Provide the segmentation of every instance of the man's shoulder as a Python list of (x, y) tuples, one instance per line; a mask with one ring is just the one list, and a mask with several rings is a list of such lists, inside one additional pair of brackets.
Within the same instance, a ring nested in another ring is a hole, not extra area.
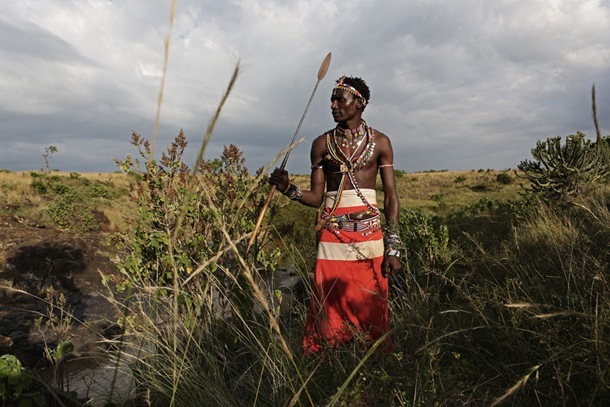
[(327, 135), (333, 130), (331, 129), (319, 135), (315, 138), (313, 142), (314, 144), (317, 143), (321, 142), (324, 140), (326, 140)]
[(371, 126), (371, 127), (373, 130), (376, 137), (389, 138), (386, 134), (378, 129), (378, 128)]

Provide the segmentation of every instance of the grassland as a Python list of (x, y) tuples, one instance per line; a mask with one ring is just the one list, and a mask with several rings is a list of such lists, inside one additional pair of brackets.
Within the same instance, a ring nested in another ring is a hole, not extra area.
[(124, 224), (125, 218), (133, 218), (137, 209), (133, 201), (130, 197), (130, 182), (126, 174), (118, 173), (76, 173), (54, 172), (47, 177), (42, 172), (17, 172), (1, 171), (0, 176), (0, 214), (11, 215), (16, 215), (39, 220), (50, 225), (55, 225), (49, 214), (49, 206), (57, 195), (52, 190), (42, 191), (35, 186), (42, 180), (51, 185), (55, 182), (68, 188), (72, 188), (88, 208), (102, 213), (108, 220), (107, 228), (112, 229)]
[[(434, 214), (449, 214), (485, 198), (491, 200), (505, 201), (519, 199), (519, 193), (522, 192), (521, 181), (512, 171), (472, 170), (459, 172), (454, 171), (406, 173), (401, 171), (397, 172), (396, 185), (402, 208), (422, 209)], [(111, 173), (79, 173), (53, 172), (51, 176), (60, 177), (64, 183), (78, 187), (88, 183), (99, 184), (108, 188), (110, 199), (103, 199), (91, 203), (92, 207), (104, 213), (110, 220), (113, 227), (123, 224), (123, 217), (134, 217), (137, 205), (130, 197), (129, 189), (131, 181), (127, 175), (119, 172)], [(32, 187), (32, 172), (13, 172), (5, 171), (0, 173), (0, 213), (28, 216), (43, 217), (49, 201)], [(308, 175), (295, 175), (294, 180), (302, 187), (307, 188), (309, 181)], [(514, 180), (507, 184), (497, 181), (498, 174), (506, 174)], [(378, 201), (382, 202), (382, 190), (380, 182), (378, 188)]]
[[(112, 230), (124, 226), (127, 220), (134, 220), (137, 215), (137, 204), (131, 195), (130, 189), (135, 181), (124, 173), (78, 173), (54, 172), (48, 177), (39, 172), (17, 172), (1, 171), (0, 176), (0, 214), (21, 216), (36, 219), (51, 225), (58, 224), (50, 217), (49, 208), (57, 194), (51, 189), (43, 193), (35, 187), (43, 179), (52, 185), (54, 181), (78, 191), (83, 205), (97, 213), (101, 213), (105, 219), (104, 230)], [(417, 209), (432, 215), (448, 216), (478, 202), (482, 199), (503, 202), (519, 199), (522, 192), (521, 180), (512, 171), (473, 170), (460, 172), (428, 172), (408, 173), (397, 171), (396, 186), (402, 208)], [(314, 217), (315, 210), (293, 203), (287, 202), (277, 193), (275, 199), (282, 207), (276, 215), (277, 221), (270, 219), (271, 224), (285, 225), (288, 221), (295, 223), (304, 229), (309, 229)], [(297, 174), (293, 179), (305, 189), (309, 182), (308, 176)], [(383, 191), (379, 180), (378, 185), (378, 202), (383, 202)], [(503, 183), (497, 179), (500, 174), (504, 176)], [(103, 192), (95, 194), (96, 187)]]
[[(261, 282), (278, 271), (278, 266), (290, 264), (307, 287), (313, 248), (311, 210), (278, 195), (266, 221), (273, 226), (265, 230), (253, 255), (245, 255), (245, 237), (252, 228), (258, 202), (267, 194), (264, 186), (252, 193), (252, 177), (231, 167), (192, 182), (176, 173), (159, 171), (147, 179), (125, 174), (0, 173), (0, 215), (30, 217), (55, 225), (85, 207), (106, 215), (109, 230), (118, 228), (123, 235), (119, 262), (125, 273), (119, 283), (131, 294), (115, 304), (123, 332), (142, 345), (135, 361), (126, 355), (122, 360), (137, 373), (141, 390), (138, 405), (165, 406), (237, 405), (376, 406), (602, 405), (610, 395), (610, 290), (609, 286), (610, 242), (610, 192), (606, 186), (595, 195), (583, 197), (569, 206), (529, 204), (521, 198), (519, 182), (511, 172), (489, 171), (398, 173), (397, 183), (402, 209), (400, 231), (407, 246), (403, 272), (391, 279), (392, 352), (379, 353), (360, 341), (308, 358), (300, 357), (300, 343), (307, 302), (281, 292), (266, 296)], [(106, 237), (105, 229), (90, 225), (91, 231)], [(296, 183), (307, 186), (307, 176), (296, 176)], [(180, 216), (183, 226), (172, 230)]]

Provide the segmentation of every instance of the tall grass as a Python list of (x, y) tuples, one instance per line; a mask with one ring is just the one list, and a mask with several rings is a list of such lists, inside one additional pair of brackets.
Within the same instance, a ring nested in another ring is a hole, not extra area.
[[(169, 231), (159, 253), (177, 257), (171, 262), (152, 256), (152, 264), (164, 263), (179, 280), (178, 289), (134, 279), (130, 282), (131, 294), (123, 320), (131, 343), (141, 344), (133, 368), (138, 378), (142, 399), (153, 405), (344, 405), (367, 406), (489, 405), (510, 403), (514, 405), (597, 405), (609, 395), (607, 376), (607, 338), (609, 294), (607, 285), (610, 215), (604, 194), (568, 207), (476, 205), (461, 218), (504, 215), (502, 230), (511, 231), (502, 237), (495, 223), (479, 223), (480, 234), (472, 233), (469, 238), (453, 239), (442, 218), (404, 210), (400, 228), (409, 248), (403, 274), (393, 277), (391, 304), (393, 351), (383, 353), (359, 342), (326, 351), (309, 358), (300, 357), (300, 341), (306, 304), (298, 301), (283, 312), (264, 279), (276, 270), (267, 245), (258, 246), (255, 257), (246, 257), (244, 244), (255, 216), (243, 216), (246, 206), (231, 207), (216, 191), (243, 196), (251, 191), (265, 195), (264, 183), (255, 188), (239, 186), (225, 173), (229, 187), (205, 183), (207, 168), (202, 169), (201, 186), (193, 185), (201, 202), (196, 205), (162, 200), (164, 209), (186, 208), (188, 213), (213, 213), (203, 246), (212, 252), (192, 263), (198, 277), (191, 277), (179, 257), (181, 244), (203, 232), (189, 223), (198, 217), (187, 216), (179, 231)], [(262, 199), (246, 197), (238, 202), (251, 202), (254, 215)], [(308, 265), (297, 270), (307, 283)], [(495, 236), (495, 240), (480, 240), (480, 236)], [(273, 247), (285, 250), (277, 240)], [(173, 183), (157, 182), (163, 188)], [(247, 227), (236, 228), (243, 221)]]

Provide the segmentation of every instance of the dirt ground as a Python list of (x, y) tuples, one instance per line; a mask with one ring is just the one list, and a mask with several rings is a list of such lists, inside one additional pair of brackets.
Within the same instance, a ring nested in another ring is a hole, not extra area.
[(102, 274), (106, 275), (116, 273), (116, 266), (111, 262), (101, 233), (78, 234), (50, 227), (31, 219), (25, 219), (12, 215), (0, 215), (0, 354), (9, 353), (16, 354), (27, 367), (38, 367), (45, 364), (43, 348), (45, 340), (52, 345), (55, 339), (52, 330), (45, 332), (36, 326), (36, 318), (49, 315), (49, 303), (45, 301), (50, 290), (65, 293), (66, 299), (65, 307), (70, 311), (74, 321), (69, 333), (77, 351), (84, 351), (93, 346), (100, 332), (112, 325), (112, 311), (106, 298), (109, 290), (102, 283)]

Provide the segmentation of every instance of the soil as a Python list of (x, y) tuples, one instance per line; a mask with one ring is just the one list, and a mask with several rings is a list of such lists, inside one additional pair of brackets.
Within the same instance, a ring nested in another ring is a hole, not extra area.
[[(105, 297), (110, 291), (102, 282), (102, 275), (116, 274), (117, 268), (111, 261), (104, 243), (103, 232), (93, 233), (77, 233), (59, 229), (42, 224), (34, 220), (11, 215), (0, 215), (0, 355), (7, 353), (16, 355), (24, 365), (30, 368), (44, 367), (47, 362), (44, 356), (44, 345), (56, 346), (58, 338), (58, 329), (43, 329), (49, 314), (48, 292), (64, 293), (66, 301), (63, 308), (71, 313), (72, 319), (69, 330), (60, 336), (70, 339), (75, 346), (75, 352), (87, 352), (94, 348), (102, 333), (114, 327), (114, 308)], [(41, 317), (42, 325), (35, 322)], [(59, 309), (53, 314), (59, 316)]]

